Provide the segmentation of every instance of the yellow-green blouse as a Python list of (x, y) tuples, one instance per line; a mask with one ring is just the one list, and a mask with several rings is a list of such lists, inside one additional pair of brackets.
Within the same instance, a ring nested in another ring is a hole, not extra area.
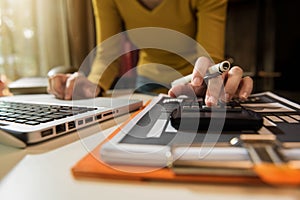
[[(117, 34), (123, 31), (146, 27), (157, 27), (169, 29), (182, 33), (196, 40), (209, 54), (212, 59), (216, 62), (224, 59), (225, 27), (226, 18), (227, 0), (164, 0), (156, 7), (152, 11), (146, 8), (136, 0), (93, 0), (97, 37), (97, 43), (101, 44), (108, 39)], [(144, 76), (160, 83), (164, 83), (168, 84), (179, 77), (179, 74), (186, 75), (192, 72), (193, 66), (183, 58), (171, 52), (152, 48), (141, 48), (140, 50), (138, 66), (137, 70), (138, 74)], [(120, 43), (116, 41), (110, 45), (99, 48), (88, 78), (91, 82), (95, 83), (105, 90), (109, 89), (115, 78), (119, 73), (119, 60), (117, 59), (108, 66), (103, 60), (106, 57), (101, 54), (108, 54), (105, 56), (111, 56), (118, 53)], [(181, 40), (168, 41), (178, 47), (183, 54), (191, 51), (190, 47), (180, 44)], [(146, 34), (143, 38), (144, 41), (152, 41), (155, 36)], [(134, 37), (127, 35), (138, 48), (140, 44)], [(179, 73), (172, 73), (175, 71)]]

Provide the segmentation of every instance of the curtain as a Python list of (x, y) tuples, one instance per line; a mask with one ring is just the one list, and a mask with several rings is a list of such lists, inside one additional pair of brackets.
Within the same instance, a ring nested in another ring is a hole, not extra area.
[[(76, 70), (80, 68), (82, 62), (93, 49), (96, 45), (96, 40), (95, 23), (92, 4), (92, 0), (67, 0), (68, 27), (69, 45), (70, 52), (71, 66)], [(88, 57), (91, 64), (93, 61), (92, 57)], [(83, 71), (87, 74), (89, 71)], [(87, 69), (89, 68), (84, 68)]]
[(48, 71), (55, 66), (62, 66), (78, 68), (85, 57), (95, 45), (95, 38), (92, 8), (90, 0), (0, 0), (0, 73), (5, 75), (11, 80), (15, 80), (21, 77), (46, 76)]

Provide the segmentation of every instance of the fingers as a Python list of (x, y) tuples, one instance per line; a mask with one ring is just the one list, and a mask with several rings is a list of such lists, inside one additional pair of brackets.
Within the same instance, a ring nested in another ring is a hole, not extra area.
[(178, 85), (173, 87), (168, 91), (168, 95), (172, 97), (177, 97), (181, 95), (185, 95), (191, 97), (191, 96), (195, 96), (195, 93), (192, 86), (190, 85), (192, 84), (187, 84), (183, 85)]
[(78, 99), (93, 98), (97, 97), (100, 93), (101, 91), (99, 86), (98, 85), (91, 82), (85, 76), (80, 73), (77, 73), (73, 75), (75, 76), (69, 78), (70, 80), (70, 85), (68, 89), (68, 93), (69, 91), (72, 98), (73, 99)]
[(214, 106), (218, 104), (220, 97), (221, 91), (223, 87), (223, 80), (221, 76), (216, 77), (211, 79), (209, 79), (206, 93), (205, 98), (205, 102), (207, 106)]
[[(253, 80), (250, 76), (243, 77), (243, 70), (238, 66), (233, 66), (229, 71), (224, 73), (220, 76), (213, 78), (209, 79), (207, 86), (207, 91), (205, 97), (205, 102), (207, 106), (213, 106), (218, 104), (219, 100), (225, 102), (229, 102), (233, 97), (237, 97), (242, 100), (246, 100), (252, 92), (253, 88)], [(200, 57), (197, 61), (194, 69), (191, 84), (195, 94), (198, 96), (203, 94), (203, 89), (204, 91), (206, 88), (202, 85), (206, 85), (203, 80), (204, 75), (209, 68), (213, 65), (208, 58), (204, 57)], [(188, 93), (192, 93), (190, 90)], [(177, 92), (182, 92), (181, 90)], [(183, 90), (183, 88), (180, 89)]]
[(78, 99), (88, 98), (92, 98), (97, 96), (100, 94), (101, 90), (98, 85), (91, 82), (83, 75), (77, 72), (76, 72), (72, 74), (59, 74), (49, 78), (49, 82), (47, 90), (48, 90), (48, 93), (54, 94), (56, 98), (67, 100)]
[(205, 90), (206, 92), (206, 85), (204, 84), (198, 87), (199, 86), (194, 86), (190, 83), (188, 84), (182, 85), (178, 85), (173, 87), (169, 90), (168, 95), (172, 97), (177, 97), (181, 95), (185, 95), (191, 97), (195, 97), (195, 98), (200, 96), (204, 96)]
[(212, 62), (206, 57), (199, 57), (196, 62), (193, 70), (191, 83), (183, 85), (178, 85), (171, 88), (168, 93), (170, 97), (176, 97), (182, 95), (191, 96), (189, 97), (199, 96), (203, 96), (206, 90), (206, 85), (203, 80), (204, 75), (205, 75), (207, 70), (212, 64)]
[(203, 78), (205, 75), (207, 70), (213, 63), (206, 57), (202, 57), (198, 58), (195, 64), (195, 66), (192, 74), (192, 78), (191, 82), (192, 86), (196, 87), (200, 87), (203, 83)]
[(73, 91), (74, 87), (75, 81), (79, 76), (79, 74), (80, 73), (76, 72), (74, 73), (68, 77), (68, 79), (66, 81), (64, 92), (64, 99), (67, 100), (71, 100), (72, 98)]
[[(197, 59), (192, 75), (192, 77), (191, 84), (195, 94), (198, 96), (204, 96), (205, 92), (206, 92), (205, 98), (205, 102), (207, 106), (213, 106), (218, 104), (218, 100), (220, 97), (221, 90), (223, 87), (223, 82), (221, 76), (214, 78), (210, 79), (206, 84), (203, 78), (206, 74), (208, 70), (213, 64), (211, 60), (206, 57), (201, 57)], [(206, 85), (207, 84), (207, 87), (206, 89)]]
[(243, 71), (240, 67), (236, 66), (235, 66), (231, 68), (227, 75), (227, 80), (225, 84), (225, 102), (227, 102), (231, 100), (232, 98), (237, 97), (242, 100), (246, 100), (249, 96), (251, 93), (253, 89), (253, 79), (250, 77), (249, 76), (243, 77)]
[(4, 92), (5, 93), (6, 86), (7, 87), (4, 81), (0, 80), (0, 96), (5, 96)]
[(56, 98), (60, 99), (64, 99), (65, 94), (64, 93), (66, 81), (69, 75), (63, 74), (58, 74), (56, 75), (51, 77), (50, 76), (48, 80), (49, 82), (48, 87), (47, 89), (48, 93), (55, 95)]
[(90, 82), (87, 84), (89, 85), (85, 93), (85, 96), (88, 98), (94, 98), (100, 95), (101, 93), (101, 88), (97, 85)]
[(246, 100), (252, 92), (253, 88), (253, 79), (251, 77), (247, 76), (243, 78), (240, 83), (239, 90), (239, 94), (238, 94), (240, 99), (242, 100)]
[(80, 75), (76, 72), (72, 74), (58, 74), (49, 78), (48, 80), (49, 80), (48, 88), (47, 89), (48, 93), (55, 95), (56, 98), (66, 100), (71, 100), (72, 98), (73, 91), (74, 85), (76, 78)]
[(243, 74), (243, 70), (239, 67), (235, 66), (231, 68), (227, 74), (227, 80), (225, 84), (225, 95), (223, 100), (226, 102), (230, 101), (235, 95), (238, 90), (240, 83), (242, 79)]
[(169, 90), (169, 96), (176, 97), (181, 95), (194, 96), (205, 96), (205, 102), (207, 106), (213, 106), (218, 104), (219, 100), (226, 102), (230, 101), (232, 98), (237, 97), (243, 100), (247, 99), (251, 93), (253, 89), (253, 81), (251, 77), (247, 76), (243, 77), (243, 69), (237, 66), (233, 66), (229, 71), (222, 74), (222, 76), (218, 76), (214, 78), (209, 79), (206, 88), (206, 83), (202, 80), (207, 71), (213, 64), (208, 58), (204, 57), (200, 57), (197, 61), (193, 70), (191, 83), (184, 85), (179, 85), (175, 86)]

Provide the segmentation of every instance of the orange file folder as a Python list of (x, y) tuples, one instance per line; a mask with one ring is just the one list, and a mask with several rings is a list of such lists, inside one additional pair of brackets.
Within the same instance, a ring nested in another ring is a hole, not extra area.
[[(226, 183), (239, 184), (263, 184), (281, 186), (281, 185), (298, 186), (300, 185), (300, 170), (289, 168), (287, 165), (277, 166), (265, 164), (254, 164), (253, 171), (256, 175), (254, 176), (226, 175), (204, 174), (176, 174), (172, 168), (164, 167), (166, 168), (155, 168), (138, 166), (120, 165), (109, 165), (101, 160), (100, 151), (102, 145), (107, 142), (120, 132), (122, 127), (128, 123), (130, 119), (119, 127), (105, 140), (75, 164), (71, 170), (75, 178), (81, 178), (88, 177), (98, 178), (136, 180), (143, 181), (149, 180), (183, 182), (213, 183), (218, 183), (222, 184)], [(130, 116), (133, 118), (139, 111)]]

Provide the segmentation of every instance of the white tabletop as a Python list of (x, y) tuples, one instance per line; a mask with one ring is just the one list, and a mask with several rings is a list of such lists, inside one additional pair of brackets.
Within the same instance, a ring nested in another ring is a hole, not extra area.
[(300, 199), (300, 192), (299, 188), (293, 188), (289, 187), (281, 188), (260, 185), (258, 186), (248, 185), (226, 184), (186, 183), (147, 181), (135, 181), (100, 179), (90, 179), (86, 178), (78, 179), (74, 178), (71, 172), (71, 168), (102, 140), (117, 127), (112, 121), (106, 121), (101, 126), (101, 131), (95, 126), (89, 127), (79, 134), (75, 133), (64, 136), (38, 145), (32, 146), (22, 150), (0, 145), (0, 200), (28, 199), (35, 200), (84, 199), (120, 199), (124, 200), (129, 199), (141, 199), (146, 200), (161, 199), (165, 198), (170, 199), (223, 199), (242, 199), (283, 200)]

